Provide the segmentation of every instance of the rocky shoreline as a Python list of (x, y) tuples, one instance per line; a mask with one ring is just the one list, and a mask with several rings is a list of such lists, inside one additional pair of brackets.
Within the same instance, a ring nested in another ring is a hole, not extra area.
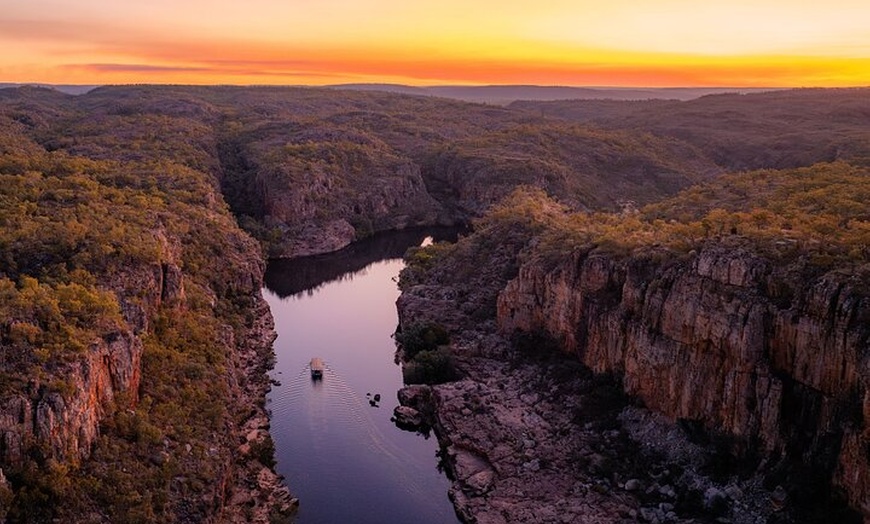
[[(557, 343), (543, 336), (508, 339), (492, 317), (481, 320), (484, 304), (490, 302), (500, 286), (498, 278), (484, 278), (462, 282), (448, 276), (450, 269), (404, 289), (398, 303), (400, 326), (437, 321), (452, 333), (451, 349), (462, 380), (433, 386), (413, 386), (399, 393), (400, 403), (420, 413), (424, 423), (433, 427), (443, 449), (444, 465), (454, 483), (449, 494), (462, 521), (476, 524), (582, 522), (587, 523), (639, 522), (660, 523), (715, 522), (741, 524), (803, 522), (861, 522), (860, 517), (840, 503), (819, 496), (810, 470), (803, 487), (791, 464), (750, 458), (737, 459), (730, 453), (728, 437), (718, 437), (689, 422), (681, 424), (646, 409), (640, 401), (626, 396), (617, 375), (596, 375), (575, 357), (557, 350)], [(496, 272), (498, 264), (491, 264), (486, 271)]]
[[(484, 524), (523, 523), (704, 522), (763, 523), (780, 509), (772, 492), (755, 489), (759, 478), (715, 480), (704, 472), (716, 458), (715, 450), (693, 444), (681, 430), (664, 419), (630, 403), (610, 377), (597, 377), (577, 362), (555, 353), (531, 358), (512, 348), (510, 342), (484, 330), (453, 346), (464, 380), (433, 386), (413, 386), (399, 393), (401, 403), (420, 412), (433, 428), (444, 450), (444, 464), (453, 482), (450, 497), (462, 522)], [(414, 317), (409, 308), (404, 314)]]
[(224, 509), (224, 521), (231, 523), (249, 523), (266, 524), (285, 521), (294, 513), (299, 503), (298, 499), (292, 496), (282, 477), (275, 472), (274, 466), (263, 462), (274, 462), (272, 441), (269, 432), (269, 416), (265, 406), (265, 398), (271, 386), (268, 373), (274, 362), (274, 354), (272, 344), (277, 336), (272, 315), (264, 299), (258, 295), (253, 324), (248, 327), (238, 346), (236, 367), (242, 379), (238, 381), (238, 399), (241, 406), (249, 410), (247, 417), (237, 428), (236, 440), (241, 443), (235, 451), (237, 468), (236, 480), (228, 496), (228, 502)]

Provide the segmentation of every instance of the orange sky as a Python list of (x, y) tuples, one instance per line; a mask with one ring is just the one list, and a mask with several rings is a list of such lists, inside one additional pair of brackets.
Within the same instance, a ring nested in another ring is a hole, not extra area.
[(38, 82), (84, 84), (127, 83), (328, 84), (350, 82), (395, 82), (416, 85), (449, 84), (515, 84), (661, 86), (829, 86), (870, 85), (870, 0), (732, 0), (727, 2), (696, 0), (440, 0), (436, 2), (405, 0), (151, 0), (131, 3), (123, 0), (0, 0), (0, 82)]

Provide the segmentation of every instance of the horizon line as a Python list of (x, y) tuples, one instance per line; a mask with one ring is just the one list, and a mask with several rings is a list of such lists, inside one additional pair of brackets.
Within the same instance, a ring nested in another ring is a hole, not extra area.
[(448, 87), (477, 88), (501, 88), (505, 87), (528, 88), (604, 89), (621, 90), (639, 89), (648, 90), (689, 89), (736, 89), (757, 90), (822, 89), (855, 89), (870, 88), (870, 84), (862, 85), (822, 86), (808, 84), (801, 86), (779, 86), (775, 85), (763, 86), (741, 85), (673, 85), (665, 86), (633, 85), (573, 84), (483, 83), (408, 84), (389, 82), (351, 82), (318, 84), (264, 83), (194, 83), (158, 82), (86, 83), (0, 80), (0, 86), (9, 87), (39, 87), (48, 86), (93, 87), (153, 86), (198, 87), (278, 87), (301, 88), (327, 88), (357, 86), (370, 86), (401, 87), (421, 89)]

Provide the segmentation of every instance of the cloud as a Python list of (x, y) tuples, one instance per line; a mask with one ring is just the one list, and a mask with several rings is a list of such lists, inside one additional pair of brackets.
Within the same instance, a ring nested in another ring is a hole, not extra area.
[(218, 62), (211, 65), (201, 66), (179, 65), (163, 65), (132, 63), (91, 63), (65, 64), (58, 67), (63, 69), (88, 72), (96, 74), (130, 74), (155, 75), (188, 74), (193, 73), (197, 74), (236, 77), (268, 77), (305, 78), (314, 76), (321, 77), (332, 77), (343, 78), (345, 74), (326, 71), (289, 69), (284, 69), (289, 65), (296, 65), (296, 62), (280, 63), (269, 62), (265, 63), (250, 63), (235, 61), (231, 62)]
[(173, 66), (142, 64), (99, 63), (93, 64), (69, 64), (60, 66), (64, 68), (85, 69), (96, 72), (105, 73), (117, 73), (121, 72), (136, 73), (163, 73), (182, 72), (186, 73), (193, 72), (210, 72), (214, 70), (203, 67), (179, 66)]

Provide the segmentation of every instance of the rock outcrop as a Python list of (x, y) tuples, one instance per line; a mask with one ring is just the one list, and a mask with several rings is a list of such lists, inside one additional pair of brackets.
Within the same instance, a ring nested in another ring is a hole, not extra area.
[[(235, 479), (221, 495), (224, 521), (232, 523), (254, 523), (267, 524), (274, 518), (286, 517), (295, 511), (299, 503), (274, 469), (268, 414), (262, 401), (270, 388), (267, 372), (274, 359), (272, 344), (276, 336), (273, 318), (265, 301), (260, 298), (253, 309), (253, 322), (246, 330), (241, 340), (234, 340), (236, 348), (229, 377), (237, 410), (243, 410), (247, 415), (242, 424), (231, 429), (237, 442), (243, 442), (232, 453), (235, 461), (229, 468), (228, 476)], [(255, 453), (256, 448), (266, 452)]]
[(845, 493), (851, 505), (870, 519), (870, 457), (866, 451), (870, 442), (870, 348), (870, 300), (866, 288), (866, 275), (836, 272), (802, 279), (796, 267), (776, 265), (738, 246), (719, 245), (677, 260), (662, 252), (630, 259), (581, 252), (551, 269), (533, 261), (524, 265), (498, 298), (498, 319), (501, 332), (546, 332), (596, 372), (621, 375), (626, 392), (673, 420), (692, 421), (733, 438), (733, 450), (739, 454), (759, 454), (772, 460), (791, 458), (812, 464)]
[(758, 479), (713, 479), (704, 471), (717, 461), (715, 451), (692, 443), (676, 425), (646, 410), (633, 407), (616, 380), (595, 375), (572, 356), (553, 350), (554, 344), (542, 339), (517, 344), (498, 334), (495, 322), (474, 317), (475, 308), (468, 308), (469, 290), (445, 282), (439, 293), (434, 285), (412, 287), (404, 292), (398, 304), (402, 322), (439, 321), (453, 333), (451, 348), (457, 367), (467, 376), (463, 380), (432, 386), (410, 386), (399, 393), (400, 402), (426, 414), (442, 446), (441, 461), (453, 480), (449, 495), (462, 522), (547, 524), (572, 522), (597, 523), (665, 522), (686, 524), (713, 521), (721, 517), (738, 524), (762, 524), (776, 512), (768, 500), (770, 492), (758, 487)]
[(172, 247), (162, 231), (156, 235), (163, 262), (157, 265), (130, 267), (114, 275), (104, 284), (114, 291), (124, 319), (121, 329), (105, 333), (90, 344), (82, 358), (70, 361), (46, 380), (35, 376), (28, 384), (26, 390), (6, 399), (0, 407), (0, 463), (12, 468), (21, 467), (26, 454), (37, 448), (43, 457), (77, 465), (88, 457), (100, 432), (99, 426), (104, 417), (117, 409), (134, 408), (138, 400), (143, 349), (142, 336), (149, 328), (150, 318), (158, 306), (181, 307), (184, 299), (183, 275), (177, 264), (179, 246)]
[(27, 391), (6, 399), (0, 410), (0, 462), (10, 468), (20, 467), (26, 453), (37, 447), (44, 456), (65, 462), (78, 463), (90, 455), (91, 448), (99, 434), (99, 422), (114, 406), (115, 401), (121, 394), (127, 403), (135, 403), (141, 372), (142, 341), (130, 331), (120, 331), (108, 335), (92, 344), (84, 358), (69, 365), (62, 378), (48, 384), (35, 379), (28, 384)]
[[(134, 417), (138, 407), (143, 369), (144, 337), (152, 334), (159, 315), (179, 315), (187, 308), (181, 248), (177, 241), (169, 241), (164, 233), (158, 231), (159, 263), (126, 267), (108, 276), (105, 285), (114, 291), (123, 317), (118, 329), (104, 334), (90, 345), (80, 358), (69, 359), (60, 369), (33, 377), (22, 391), (4, 398), (0, 411), (0, 522), (14, 491), (1, 472), (17, 474), (38, 456), (38, 460), (84, 468), (102, 434), (101, 425), (121, 411)], [(224, 374), (227, 396), (223, 401), (231, 415), (217, 431), (192, 443), (209, 449), (208, 468), (213, 468), (217, 481), (199, 494), (201, 501), (188, 494), (182, 506), (196, 508), (180, 518), (221, 522), (269, 523), (271, 518), (292, 513), (298, 503), (274, 471), (269, 426), (264, 400), (270, 386), (267, 373), (273, 361), (272, 343), (276, 335), (270, 311), (260, 292), (265, 263), (257, 256), (256, 243), (247, 238), (247, 250), (239, 250), (245, 259), (233, 261), (232, 268), (220, 285), (198, 291), (215, 305), (219, 295), (244, 297), (248, 322), (238, 326), (221, 325), (214, 341), (226, 357)], [(171, 460), (192, 461), (183, 467), (193, 471), (201, 465), (188, 441), (186, 453), (176, 453)], [(166, 439), (152, 461), (167, 461), (178, 443)], [(252, 454), (251, 442), (262, 451)], [(238, 441), (250, 444), (238, 447)]]
[[(399, 282), (403, 292), (397, 303), (401, 327), (434, 322), (450, 333), (450, 350), (463, 380), (432, 386), (429, 404), (446, 466), (455, 479), (451, 494), (458, 512), (466, 522), (683, 522), (784, 523), (859, 522), (866, 517), (868, 312), (870, 308), (864, 268), (855, 267), (826, 272), (797, 255), (789, 259), (770, 259), (739, 235), (711, 240), (694, 251), (679, 253), (656, 247), (620, 253), (589, 247), (560, 255), (515, 221), (492, 221), (452, 247), (434, 252), (435, 264), (411, 263)], [(413, 405), (415, 396), (405, 391), (403, 404)]]
[(280, 125), (266, 126), (223, 146), (225, 193), (238, 212), (257, 218), (265, 232), (261, 236), (269, 249), (269, 257), (288, 258), (335, 251), (376, 232), (432, 224), (438, 220), (440, 205), (428, 194), (417, 164), (382, 141), (356, 130), (325, 125), (323, 128)]

